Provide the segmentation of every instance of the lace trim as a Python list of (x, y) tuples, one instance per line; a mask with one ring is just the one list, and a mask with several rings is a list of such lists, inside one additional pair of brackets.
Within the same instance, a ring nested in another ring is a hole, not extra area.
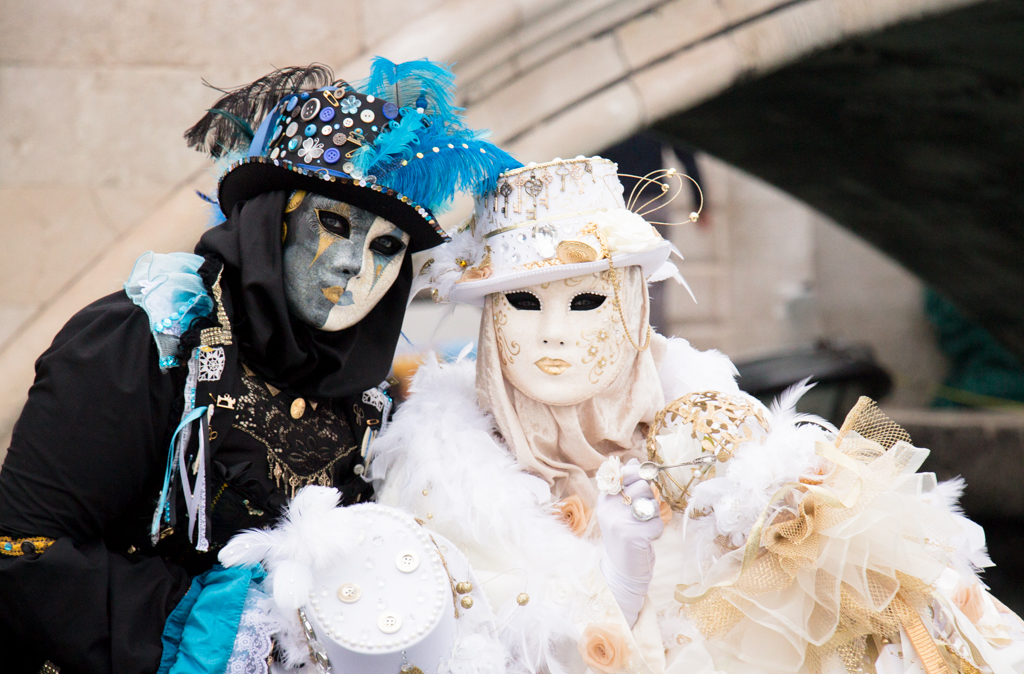
[(270, 615), (271, 605), (269, 597), (255, 584), (251, 584), (244, 606), (232, 652), (224, 674), (268, 674), (268, 660), (273, 647), (273, 635), (277, 628)]

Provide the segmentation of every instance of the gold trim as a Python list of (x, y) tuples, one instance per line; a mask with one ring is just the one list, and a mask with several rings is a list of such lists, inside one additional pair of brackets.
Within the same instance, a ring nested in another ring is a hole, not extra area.
[[(55, 543), (54, 539), (42, 537), (16, 538), (5, 536), (0, 536), (0, 554), (12, 557), (18, 557), (28, 554), (42, 553), (48, 548)], [(31, 552), (24, 551), (22, 545), (29, 544), (34, 548)]]
[(207, 328), (201, 331), (200, 336), (202, 346), (209, 346), (232, 345), (231, 325), (223, 306), (222, 299), (222, 292), (220, 284), (223, 267), (218, 273), (217, 278), (212, 287), (213, 299), (216, 306), (216, 313), (219, 327), (213, 328)]

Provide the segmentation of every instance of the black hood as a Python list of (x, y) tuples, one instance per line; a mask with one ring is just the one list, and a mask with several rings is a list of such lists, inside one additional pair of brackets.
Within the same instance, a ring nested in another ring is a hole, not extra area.
[(272, 191), (236, 203), (229, 218), (203, 235), (194, 251), (212, 263), (224, 264), (221, 279), (223, 299), (243, 361), (265, 381), (277, 387), (311, 398), (337, 398), (359, 393), (379, 384), (388, 374), (400, 334), (413, 275), (411, 255), (407, 252), (395, 282), (374, 308), (355, 326), (336, 332), (327, 332), (305, 324), (289, 313), (284, 292), (281, 231), (288, 191)]

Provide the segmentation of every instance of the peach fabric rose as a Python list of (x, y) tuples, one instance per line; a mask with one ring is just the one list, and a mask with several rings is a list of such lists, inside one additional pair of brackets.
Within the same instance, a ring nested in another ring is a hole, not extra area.
[(962, 579), (958, 584), (952, 596), (952, 601), (974, 625), (978, 625), (984, 615), (985, 609), (985, 602), (982, 587), (977, 583), (966, 584)]
[(557, 503), (556, 507), (560, 514), (562, 520), (575, 536), (582, 536), (587, 530), (591, 516), (591, 512), (586, 506), (581, 498), (577, 495), (572, 495)]
[(612, 623), (605, 624), (591, 624), (586, 627), (578, 644), (578, 650), (584, 661), (591, 668), (605, 674), (615, 674), (625, 669), (630, 659), (630, 646), (619, 625)]
[(673, 516), (673, 512), (670, 506), (663, 498), (657, 485), (651, 483), (651, 487), (654, 493), (655, 498), (659, 506), (659, 515), (664, 524), (668, 525)]

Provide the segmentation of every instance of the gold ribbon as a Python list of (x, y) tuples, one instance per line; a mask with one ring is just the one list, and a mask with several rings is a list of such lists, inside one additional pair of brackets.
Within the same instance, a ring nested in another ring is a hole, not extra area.
[[(684, 594), (687, 586), (677, 585), (674, 599), (685, 604), (693, 604), (705, 598), (714, 590), (734, 585), (758, 558), (767, 519), (772, 511), (773, 505), (795, 490), (803, 490), (819, 504), (835, 508), (853, 508), (862, 493), (863, 478), (860, 465), (834, 447), (819, 441), (816, 446), (816, 454), (854, 472), (856, 476), (855, 482), (845, 497), (839, 498), (830, 491), (819, 486), (796, 483), (786, 484), (773, 495), (753, 526), (746, 542), (743, 559), (740, 570), (731, 577), (714, 584), (697, 597)], [(807, 499), (806, 495), (801, 504)]]
[[(877, 485), (865, 494), (865, 481), (893, 479), (905, 469), (900, 451), (889, 453), (899, 440), (910, 440), (905, 431), (886, 418), (868, 399), (862, 399), (846, 419), (835, 445), (818, 441), (814, 452), (848, 474), (843, 476), (844, 494), (839, 495), (819, 485), (799, 483), (787, 483), (774, 494), (749, 533), (739, 571), (707, 588), (699, 597), (686, 595), (687, 586), (677, 585), (675, 597), (706, 637), (727, 633), (742, 621), (746, 615), (719, 590), (735, 585), (740, 597), (784, 590), (791, 585), (799, 570), (815, 564), (819, 550), (818, 533), (859, 512), (860, 501), (874, 493)], [(807, 645), (806, 662), (811, 672), (821, 671), (827, 659), (838, 656), (849, 672), (858, 671), (866, 654), (866, 640), (871, 633), (895, 641), (901, 628), (922, 661), (926, 674), (951, 674), (950, 667), (920, 616), (931, 598), (932, 588), (922, 581), (899, 572), (891, 580), (892, 599), (878, 611), (841, 586), (838, 612), (831, 636), (821, 646)], [(798, 489), (803, 493), (795, 512), (777, 510), (777, 504)], [(957, 671), (969, 672), (977, 669), (964, 659)], [(880, 464), (885, 474), (871, 475)], [(874, 463), (884, 457), (888, 463)]]
[(915, 650), (918, 654), (927, 674), (950, 674), (950, 671), (937, 646), (917, 612), (904, 601), (899, 594), (891, 601), (894, 611)]

